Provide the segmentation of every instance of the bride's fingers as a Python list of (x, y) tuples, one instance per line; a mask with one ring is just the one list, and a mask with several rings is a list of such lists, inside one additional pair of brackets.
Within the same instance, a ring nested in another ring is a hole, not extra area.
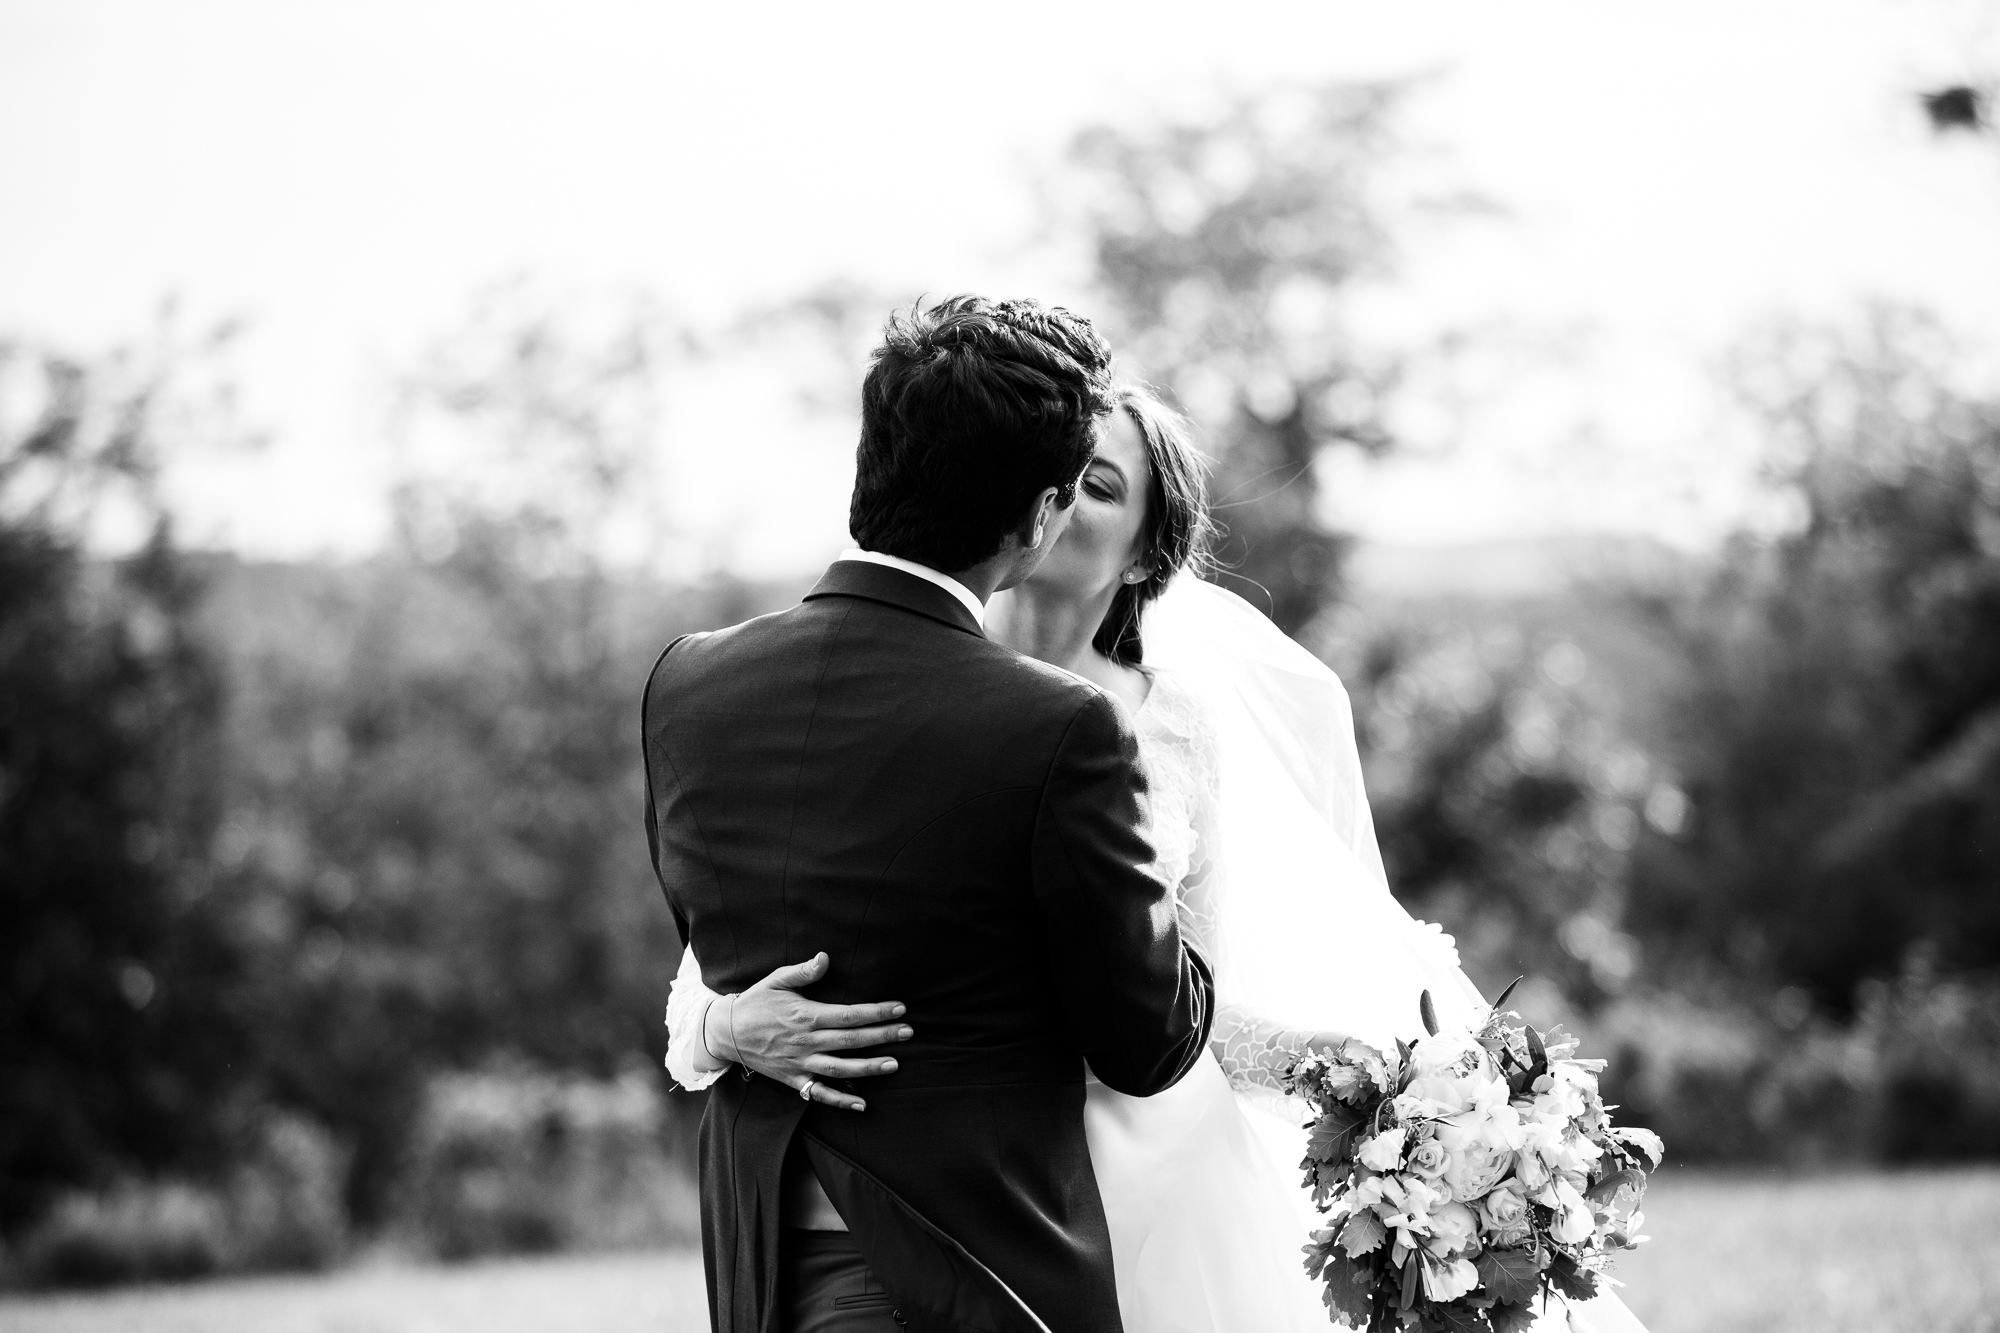
[(913, 1029), (906, 1024), (880, 1027), (862, 1028), (821, 1028), (801, 1035), (801, 1042), (811, 1050), (822, 1051), (854, 1050), (906, 1041), (913, 1036)]

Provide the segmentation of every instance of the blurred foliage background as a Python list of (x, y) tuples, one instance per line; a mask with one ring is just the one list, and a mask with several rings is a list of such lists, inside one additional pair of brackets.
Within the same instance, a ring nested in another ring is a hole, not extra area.
[[(725, 350), (781, 338), (823, 350), (828, 410), (851, 412), (863, 350), (894, 294), (833, 286), (718, 328), (692, 328), (648, 301), (584, 322), (518, 288), (499, 288), (406, 373), (391, 428), (404, 448), (393, 547), (361, 565), (262, 565), (181, 545), (157, 482), (162, 457), (244, 434), (227, 391), (228, 330), (193, 338), (171, 324), (135, 348), (95, 359), (20, 340), (0, 344), (0, 829), (0, 1261), (10, 1282), (94, 1282), (326, 1264), (375, 1241), (444, 1256), (688, 1239), (690, 1128), (700, 1101), (666, 1086), (660, 1016), (678, 945), (644, 857), (635, 701), (651, 657), (671, 636), (784, 606), (805, 583), (663, 585), (605, 559), (600, 536), (624, 524), (667, 394)], [(1519, 594), (1354, 589), (1348, 539), (1325, 519), (1330, 459), (1398, 449), (1392, 407), (1434, 355), (1370, 347), (1345, 320), (1356, 279), (1394, 271), (1400, 234), (1476, 215), (1480, 200), (1393, 190), (1399, 88), (1344, 85), (1240, 101), (1204, 122), (1080, 134), (1051, 194), (1052, 225), (1087, 244), (1107, 326), (1128, 363), (1192, 413), (1215, 460), (1222, 579), (1338, 668), (1352, 692), (1391, 881), (1416, 914), (1444, 922), (1489, 994), (1519, 972), (1532, 1017), (1572, 1024), (1612, 1065), (1613, 1100), (1666, 1136), (1675, 1161), (1890, 1162), (2000, 1156), (2000, 397), (1967, 388), (1956, 348), (1920, 310), (1870, 307), (1843, 323), (1750, 330), (1726, 371), (1791, 520), (1698, 558), (1639, 541), (1580, 541), (1541, 552), (1549, 576)]]

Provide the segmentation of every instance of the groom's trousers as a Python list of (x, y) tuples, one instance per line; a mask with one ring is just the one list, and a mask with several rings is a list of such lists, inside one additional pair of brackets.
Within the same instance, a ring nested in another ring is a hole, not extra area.
[(904, 1320), (890, 1296), (868, 1266), (857, 1242), (849, 1232), (786, 1229), (781, 1233), (779, 1267), (780, 1333), (904, 1333)]

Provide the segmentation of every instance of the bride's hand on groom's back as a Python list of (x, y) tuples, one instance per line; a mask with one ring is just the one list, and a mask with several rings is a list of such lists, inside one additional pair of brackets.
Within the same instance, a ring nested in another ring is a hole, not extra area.
[(831, 963), (824, 951), (806, 962), (778, 968), (739, 995), (717, 997), (704, 1017), (702, 1033), (707, 1051), (719, 1061), (739, 1064), (796, 1090), (811, 1083), (810, 1100), (855, 1111), (865, 1110), (864, 1100), (826, 1084), (824, 1080), (870, 1077), (896, 1072), (897, 1061), (890, 1057), (853, 1058), (839, 1054), (907, 1041), (914, 1031), (901, 1020), (907, 1010), (901, 1002), (843, 1005), (817, 1002), (798, 992), (824, 978)]

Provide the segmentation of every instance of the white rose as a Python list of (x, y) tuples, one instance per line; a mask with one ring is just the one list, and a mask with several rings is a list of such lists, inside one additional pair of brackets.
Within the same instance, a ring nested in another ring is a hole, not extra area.
[(1528, 1224), (1527, 1193), (1519, 1180), (1503, 1181), (1477, 1203), (1478, 1211), (1487, 1229), (1498, 1236), (1515, 1234)]
[(1436, 1138), (1420, 1141), (1410, 1150), (1407, 1169), (1412, 1173), (1433, 1181), (1445, 1174), (1451, 1159), (1442, 1144)]
[[(1459, 1109), (1454, 1105), (1438, 1102), (1412, 1091), (1406, 1091), (1392, 1100), (1391, 1107), (1394, 1117), (1399, 1121), (1405, 1123), (1434, 1119)], [(1445, 1081), (1436, 1089), (1445, 1093), (1448, 1097), (1452, 1096), (1454, 1086)]]

